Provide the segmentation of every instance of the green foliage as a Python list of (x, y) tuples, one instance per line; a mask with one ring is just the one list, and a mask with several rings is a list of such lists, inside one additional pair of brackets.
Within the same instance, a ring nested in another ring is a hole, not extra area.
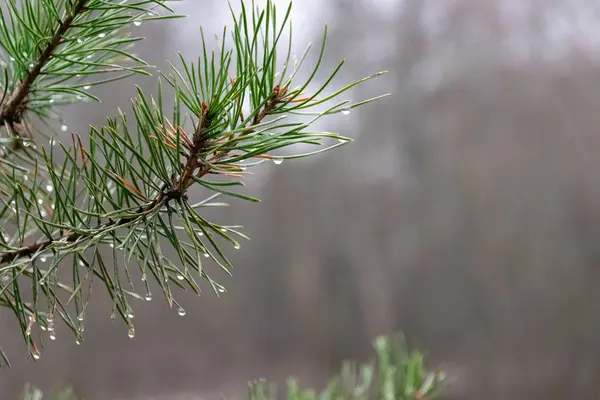
[[(286, 399), (291, 400), (366, 400), (370, 399), (385, 400), (418, 400), (431, 399), (440, 395), (445, 379), (444, 373), (440, 371), (434, 372), (428, 372), (425, 368), (423, 354), (415, 350), (409, 351), (402, 336), (398, 335), (390, 337), (380, 336), (373, 342), (377, 353), (376, 361), (358, 366), (355, 362), (347, 362), (343, 364), (340, 374), (331, 380), (324, 391), (318, 393), (310, 389), (301, 389), (296, 379), (288, 379)], [(263, 380), (249, 382), (249, 400), (273, 400), (278, 398), (276, 387)], [(56, 394), (52, 400), (76, 400), (72, 389), (66, 388)], [(24, 400), (36, 400), (41, 399), (41, 390), (28, 386), (25, 391)]]
[[(324, 391), (318, 393), (310, 389), (300, 389), (299, 385), (295, 379), (289, 379), (287, 386), (287, 399), (292, 400), (366, 400), (370, 399), (387, 400), (409, 400), (430, 399), (438, 396), (445, 378), (443, 372), (426, 372), (423, 354), (415, 350), (411, 352), (407, 349), (403, 336), (398, 335), (390, 337), (380, 336), (373, 342), (377, 353), (377, 361), (359, 366), (354, 362), (345, 362), (339, 375), (331, 380)], [(275, 388), (263, 379), (249, 383), (249, 399), (254, 400), (269, 400), (278, 398)]]
[[(313, 131), (310, 126), (320, 118), (368, 103), (374, 98), (353, 104), (339, 99), (347, 90), (382, 73), (331, 90), (330, 85), (343, 63), (338, 64), (320, 86), (314, 83), (326, 48), (326, 29), (315, 65), (308, 68), (308, 79), (298, 82), (298, 71), (305, 66), (306, 54), (296, 64), (290, 56), (291, 42), (282, 43), (287, 29), (291, 37), (291, 4), (280, 14), (271, 0), (264, 8), (250, 7), (231, 8), (233, 26), (230, 33), (224, 29), (218, 49), (210, 50), (200, 31), (203, 45), (200, 58), (190, 63), (181, 55), (170, 71), (160, 73), (156, 95), (147, 95), (140, 88), (128, 114), (121, 110), (103, 126), (91, 127), (88, 136), (73, 134), (64, 144), (40, 129), (33, 131), (30, 120), (57, 116), (61, 105), (97, 98), (88, 91), (91, 87), (135, 73), (148, 74), (148, 65), (130, 52), (131, 45), (140, 38), (131, 38), (129, 28), (147, 20), (179, 17), (161, 0), (7, 0), (7, 8), (2, 15), (0, 43), (4, 59), (0, 64), (4, 74), (0, 121), (0, 306), (13, 310), (32, 359), (38, 359), (43, 336), (56, 337), (56, 321), (62, 321), (74, 335), (78, 344), (83, 340), (85, 314), (94, 281), (100, 281), (113, 302), (112, 318), (122, 318), (132, 339), (135, 335), (133, 301), (152, 300), (151, 288), (157, 285), (169, 304), (183, 316), (185, 312), (172, 293), (175, 287), (201, 293), (201, 279), (218, 295), (226, 289), (212, 278), (214, 266), (229, 275), (232, 268), (224, 247), (241, 248), (239, 240), (246, 238), (237, 226), (224, 226), (203, 217), (205, 208), (226, 206), (219, 196), (259, 201), (239, 190), (249, 169), (261, 163), (308, 156), (346, 144), (351, 140), (334, 133)], [(279, 154), (278, 150), (300, 144), (314, 146), (313, 150), (298, 154)], [(187, 194), (192, 185), (210, 192), (203, 201), (192, 202)], [(167, 111), (165, 98), (174, 99), (174, 107)], [(96, 75), (114, 74), (109, 78), (93, 80)], [(0, 347), (0, 360), (9, 361)]]

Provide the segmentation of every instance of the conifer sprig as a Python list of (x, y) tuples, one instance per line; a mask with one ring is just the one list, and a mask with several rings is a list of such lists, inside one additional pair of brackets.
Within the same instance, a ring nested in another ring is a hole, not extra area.
[[(172, 287), (188, 288), (199, 294), (202, 290), (199, 278), (205, 280), (218, 296), (226, 289), (214, 280), (205, 260), (230, 275), (232, 266), (227, 257), (225, 247), (241, 248), (239, 240), (246, 238), (236, 226), (224, 226), (206, 219), (203, 212), (207, 207), (224, 206), (216, 197), (233, 197), (253, 201), (259, 200), (238, 190), (250, 168), (269, 159), (279, 164), (286, 158), (304, 157), (340, 146), (351, 140), (334, 133), (313, 131), (310, 126), (321, 117), (373, 101), (368, 100), (352, 105), (348, 101), (330, 102), (358, 83), (380, 75), (380, 73), (330, 92), (329, 87), (341, 64), (311, 93), (307, 92), (321, 65), (326, 43), (326, 30), (316, 65), (310, 70), (308, 79), (296, 85), (296, 75), (303, 62), (293, 65), (288, 45), (281, 43), (285, 29), (290, 28), (291, 3), (278, 23), (276, 6), (269, 0), (264, 9), (242, 7), (238, 13), (232, 10), (233, 28), (230, 36), (225, 29), (218, 50), (209, 50), (202, 33), (202, 51), (196, 62), (187, 62), (183, 56), (159, 81), (157, 94), (151, 97), (138, 88), (130, 116), (121, 111), (101, 127), (91, 127), (88, 138), (73, 134), (70, 142), (40, 146), (20, 138), (23, 151), (8, 153), (0, 159), (0, 217), (5, 223), (0, 229), (0, 305), (10, 308), (16, 316), (33, 359), (41, 356), (33, 334), (48, 331), (51, 338), (56, 336), (55, 319), (60, 319), (75, 335), (79, 343), (83, 338), (85, 314), (94, 280), (100, 281), (113, 301), (112, 318), (120, 317), (128, 327), (130, 337), (135, 337), (132, 300), (150, 300), (155, 285), (181, 316), (186, 312), (174, 297)], [(117, 48), (130, 40), (121, 28), (145, 14), (139, 8), (149, 3), (164, 6), (160, 1), (120, 2), (97, 0), (59, 2), (72, 16), (70, 27), (90, 31), (84, 43), (112, 35), (114, 47), (103, 43), (107, 58), (71, 63), (72, 73), (52, 75), (54, 60), (69, 60), (89, 53), (57, 46), (30, 88), (24, 112), (42, 116), (52, 107), (31, 108), (31, 96), (55, 91), (76, 96), (82, 92), (76, 82), (72, 87), (66, 82), (85, 72), (102, 71), (114, 63), (111, 54), (123, 55)], [(78, 12), (80, 2), (90, 9), (108, 29), (101, 29)], [(312, 152), (282, 155), (276, 151), (299, 144), (316, 147)], [(191, 202), (189, 189), (194, 186), (207, 193), (204, 201)], [(170, 111), (164, 106), (164, 84), (175, 102)], [(5, 119), (5, 127), (18, 122), (14, 117)], [(136, 276), (141, 277), (143, 290), (136, 288)], [(288, 49), (281, 64), (279, 49)], [(53, 0), (36, 0), (45, 5)], [(137, 66), (130, 72), (143, 72)], [(126, 16), (133, 9), (136, 15)]]
[[(88, 91), (94, 85), (126, 77), (134, 73), (149, 74), (146, 70), (148, 64), (128, 51), (133, 43), (142, 38), (130, 38), (130, 30), (123, 32), (130, 25), (140, 25), (144, 19), (160, 19), (178, 17), (162, 0), (126, 1), (82, 0), (34, 0), (28, 1), (6, 0), (8, 10), (0, 13), (0, 46), (3, 50), (0, 59), (4, 79), (0, 84), (2, 95), (0, 99), (0, 125), (8, 125), (12, 134), (23, 134), (22, 119), (30, 110), (39, 117), (48, 115), (59, 104), (67, 104), (85, 99), (100, 100)], [(91, 81), (82, 78), (105, 73), (119, 74), (101, 80)], [(159, 10), (165, 10), (169, 15), (159, 16)]]

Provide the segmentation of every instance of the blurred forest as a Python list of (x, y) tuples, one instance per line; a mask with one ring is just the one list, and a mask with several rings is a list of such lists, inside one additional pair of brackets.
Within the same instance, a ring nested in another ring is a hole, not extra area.
[[(25, 360), (22, 339), (8, 310), (0, 312), (0, 339), (9, 350), (14, 366), (0, 375), (0, 391), (13, 399), (27, 381), (47, 389), (57, 382), (70, 382), (85, 399), (197, 399), (244, 392), (246, 380), (261, 377), (278, 380), (292, 374), (319, 388), (344, 358), (365, 360), (372, 354), (371, 339), (377, 334), (403, 330), (412, 343), (427, 350), (432, 365), (444, 365), (452, 380), (447, 399), (585, 399), (600, 398), (600, 245), (600, 173), (594, 172), (594, 155), (600, 144), (600, 3), (589, 0), (302, 0), (294, 3), (295, 46), (299, 56), (308, 41), (318, 42), (324, 24), (328, 22), (331, 36), (324, 76), (342, 56), (348, 59), (339, 84), (388, 68), (390, 74), (353, 91), (354, 101), (389, 91), (394, 96), (343, 116), (330, 119), (326, 128), (355, 138), (357, 142), (320, 157), (267, 165), (250, 179), (247, 191), (264, 199), (260, 204), (237, 203), (213, 217), (222, 223), (243, 224), (252, 240), (232, 256), (236, 270), (233, 278), (221, 278), (229, 292), (219, 300), (208, 291), (199, 298), (183, 292), (179, 297), (188, 314), (182, 319), (159, 298), (136, 306), (136, 339), (128, 339), (126, 326), (110, 321), (110, 303), (98, 289), (87, 317), (85, 342), (78, 347), (69, 332), (57, 326), (57, 340), (44, 348), (42, 359), (35, 365)], [(187, 0), (177, 5), (178, 11), (192, 15), (188, 20), (141, 25), (135, 33), (149, 37), (137, 53), (163, 69), (179, 49), (191, 60), (201, 51), (198, 26), (216, 34), (229, 19), (225, 0)], [(104, 103), (76, 105), (64, 114), (70, 128), (85, 132), (89, 123), (100, 124), (120, 107), (127, 111), (129, 97), (136, 93), (132, 81), (96, 89)], [(155, 79), (137, 79), (145, 91), (155, 90)]]

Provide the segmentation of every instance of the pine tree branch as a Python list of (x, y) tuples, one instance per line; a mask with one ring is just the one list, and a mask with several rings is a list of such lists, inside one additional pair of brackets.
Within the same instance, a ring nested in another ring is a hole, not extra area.
[[(171, 293), (172, 286), (202, 292), (197, 278), (206, 280), (218, 296), (226, 290), (209, 275), (210, 269), (203, 266), (204, 257), (230, 275), (232, 265), (221, 245), (228, 244), (239, 250), (238, 238), (248, 238), (234, 226), (224, 226), (204, 218), (201, 208), (228, 205), (211, 201), (220, 195), (257, 202), (261, 200), (229, 188), (243, 186), (244, 171), (271, 158), (278, 165), (282, 160), (309, 156), (340, 147), (351, 140), (337, 134), (308, 128), (320, 118), (369, 103), (376, 98), (352, 104), (345, 100), (326, 105), (353, 87), (381, 74), (373, 75), (325, 94), (343, 62), (307, 96), (305, 92), (322, 64), (326, 30), (316, 64), (304, 82), (297, 86), (295, 76), (303, 62), (292, 63), (289, 45), (282, 71), (278, 71), (277, 48), (290, 16), (291, 4), (286, 10), (282, 24), (277, 24), (274, 1), (269, 0), (263, 11), (253, 6), (249, 14), (242, 1), (242, 11), (236, 16), (232, 9), (234, 46), (228, 51), (224, 32), (219, 51), (209, 52), (202, 36), (203, 53), (196, 63), (188, 63), (180, 54), (183, 70), (173, 66), (170, 75), (161, 73), (174, 93), (173, 119), (166, 118), (161, 80), (157, 98), (145, 95), (140, 88), (133, 102), (133, 125), (123, 112), (100, 127), (91, 126), (88, 141), (72, 134), (72, 145), (38, 145), (22, 151), (34, 157), (24, 165), (21, 152), (13, 152), (9, 159), (0, 156), (0, 214), (3, 224), (0, 234), (0, 307), (9, 307), (14, 312), (34, 360), (41, 356), (30, 331), (34, 324), (54, 333), (54, 317), (58, 317), (74, 332), (78, 342), (83, 339), (83, 315), (89, 301), (93, 276), (100, 278), (113, 302), (113, 315), (120, 316), (129, 328), (129, 338), (135, 336), (131, 298), (151, 300), (148, 278), (153, 276), (169, 304), (179, 306), (181, 315), (185, 314)], [(75, 0), (58, 2), (61, 17), (56, 16), (54, 0), (34, 0), (35, 7), (18, 8), (12, 1), (9, 13), (24, 15), (0, 33), (0, 45), (12, 62), (6, 65), (10, 77), (3, 89), (6, 102), (0, 101), (0, 122), (9, 134), (0, 144), (27, 147), (23, 138), (29, 113), (44, 118), (56, 115), (55, 107), (88, 98), (98, 100), (87, 89), (135, 73), (145, 73), (146, 63), (127, 51), (130, 45), (141, 38), (130, 38), (127, 28), (147, 20), (172, 18), (144, 11), (149, 2), (172, 11), (162, 0), (127, 0), (116, 2), (100, 0)], [(186, 194), (192, 185), (201, 186), (213, 195), (192, 205)], [(136, 259), (147, 296), (139, 296), (128, 268), (135, 265), (131, 261)], [(298, 144), (316, 146), (306, 153), (279, 155), (273, 153)], [(88, 77), (109, 71), (125, 71), (124, 76), (89, 82)], [(69, 260), (73, 263), (72, 285), (65, 283), (61, 271)], [(45, 298), (50, 310), (42, 311), (37, 298)], [(192, 116), (193, 135), (182, 130)], [(99, 251), (102, 244), (111, 244), (110, 256)], [(161, 250), (166, 244), (172, 250), (170, 258)], [(233, 179), (208, 179), (208, 173)], [(22, 292), (30, 279), (32, 292)], [(286, 120), (289, 115), (299, 116), (297, 120)], [(0, 347), (0, 361), (6, 360)], [(26, 301), (33, 294), (33, 303)]]
[[(54, 52), (63, 41), (66, 34), (71, 28), (76, 17), (85, 11), (85, 5), (88, 0), (77, 0), (72, 11), (63, 21), (59, 21), (60, 23), (54, 34), (45, 47), (41, 52), (40, 56), (21, 82), (10, 98), (3, 106), (0, 111), (0, 125), (7, 123), (11, 126), (22, 121), (22, 117), (26, 107), (27, 99), (33, 84), (40, 74), (42, 69), (51, 58)], [(18, 134), (18, 130), (13, 130)]]
[[(230, 151), (222, 151), (214, 155), (209, 163), (200, 161), (199, 156), (205, 149), (209, 141), (207, 134), (212, 120), (208, 107), (204, 102), (203, 107), (203, 114), (193, 137), (193, 145), (187, 161), (180, 174), (180, 178), (176, 179), (171, 186), (162, 191), (148, 204), (139, 208), (136, 212), (139, 216), (123, 218), (98, 226), (90, 236), (79, 233), (69, 233), (58, 238), (48, 239), (13, 251), (3, 252), (0, 258), (0, 264), (9, 263), (17, 259), (31, 256), (57, 242), (71, 244), (88, 237), (95, 237), (103, 231), (111, 230), (136, 221), (152, 211), (167, 205), (170, 201), (182, 198), (191, 185), (195, 182), (194, 177), (201, 178), (211, 172), (211, 166), (224, 158)], [(249, 128), (240, 135), (246, 135), (253, 132), (253, 127), (260, 124), (276, 107), (279, 100), (279, 91), (276, 87), (271, 98), (253, 120)]]

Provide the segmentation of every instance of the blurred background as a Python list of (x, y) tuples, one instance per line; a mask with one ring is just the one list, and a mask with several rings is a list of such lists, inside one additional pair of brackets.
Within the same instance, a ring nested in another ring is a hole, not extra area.
[[(591, 399), (600, 397), (600, 194), (600, 175), (593, 161), (600, 150), (600, 3), (588, 0), (305, 0), (294, 2), (294, 46), (299, 57), (308, 42), (319, 42), (324, 24), (329, 24), (330, 43), (321, 80), (342, 57), (348, 58), (337, 85), (386, 69), (391, 73), (351, 92), (354, 101), (389, 91), (393, 96), (343, 116), (329, 118), (319, 127), (355, 138), (356, 142), (323, 156), (263, 166), (252, 179), (247, 191), (264, 199), (261, 204), (236, 203), (213, 218), (222, 224), (242, 224), (252, 240), (232, 256), (236, 269), (233, 278), (220, 277), (229, 292), (219, 300), (207, 290), (200, 298), (182, 292), (178, 297), (188, 314), (181, 318), (160, 299), (135, 305), (137, 337), (128, 339), (126, 325), (109, 320), (110, 304), (99, 290), (87, 315), (85, 343), (77, 347), (71, 334), (57, 325), (57, 340), (45, 347), (37, 364), (24, 360), (25, 347), (8, 310), (0, 310), (0, 338), (15, 366), (0, 373), (0, 391), (13, 399), (27, 381), (47, 390), (57, 382), (71, 383), (85, 399), (211, 399), (243, 393), (246, 380), (263, 377), (279, 381), (293, 374), (304, 384), (320, 388), (344, 359), (367, 360), (372, 355), (371, 340), (379, 334), (403, 330), (412, 344), (427, 350), (430, 366), (444, 366), (452, 380), (446, 399)], [(179, 49), (190, 60), (201, 53), (199, 25), (210, 35), (231, 22), (225, 0), (187, 0), (177, 4), (177, 11), (191, 15), (187, 20), (144, 24), (135, 30), (149, 39), (138, 47), (138, 55), (164, 69)], [(127, 110), (134, 82), (95, 89), (103, 104), (81, 104), (66, 110), (65, 121), (72, 130), (86, 132), (88, 123), (100, 124), (119, 107)], [(147, 92), (155, 91), (154, 79), (137, 79)]]

